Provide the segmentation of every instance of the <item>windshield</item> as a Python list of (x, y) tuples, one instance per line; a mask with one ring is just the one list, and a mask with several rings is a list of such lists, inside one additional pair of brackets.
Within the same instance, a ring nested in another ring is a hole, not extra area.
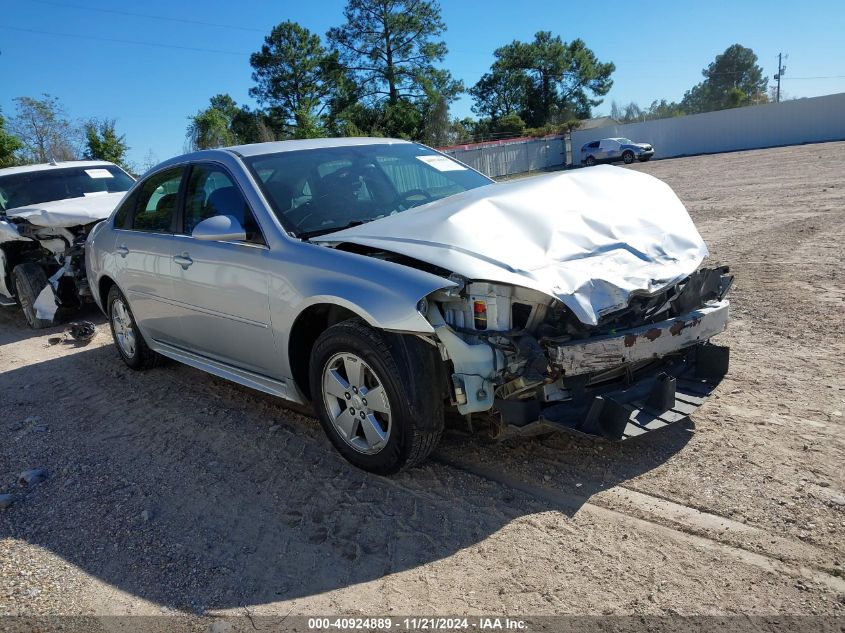
[(4, 211), (11, 209), (47, 202), (107, 193), (128, 191), (134, 183), (132, 178), (116, 166), (110, 165), (95, 166), (56, 168), (14, 174), (0, 177), (0, 207)]
[(620, 144), (629, 144), (627, 145), (633, 144), (633, 141), (629, 140), (631, 139), (624, 138), (621, 138), (617, 139)]
[(245, 159), (260, 183), (277, 216), (284, 226), (300, 237), (307, 238), (364, 223), (462, 192), (489, 184), (493, 181), (449, 158), (422, 146), (408, 143), (310, 149), (258, 156)]

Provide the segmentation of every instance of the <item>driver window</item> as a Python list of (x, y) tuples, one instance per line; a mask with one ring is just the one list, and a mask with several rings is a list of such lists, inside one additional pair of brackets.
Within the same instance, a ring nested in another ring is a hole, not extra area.
[(209, 165), (196, 165), (192, 169), (186, 197), (184, 223), (184, 233), (190, 235), (198, 223), (206, 219), (219, 215), (228, 215), (238, 220), (246, 231), (247, 242), (261, 244), (265, 243), (255, 218), (241, 192), (232, 179), (222, 168)]

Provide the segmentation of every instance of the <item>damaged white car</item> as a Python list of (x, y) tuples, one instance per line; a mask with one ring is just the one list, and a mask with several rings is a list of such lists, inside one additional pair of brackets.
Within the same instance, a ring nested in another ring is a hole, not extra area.
[(558, 429), (623, 440), (686, 418), (727, 372), (729, 349), (708, 343), (727, 326), (730, 277), (726, 268), (699, 268), (708, 252), (682, 203), (667, 185), (647, 175), (609, 166), (500, 184), (447, 157), (415, 143), (380, 139), (325, 139), (250, 145), (188, 154), (161, 164), (136, 185), (112, 217), (92, 230), (86, 249), (92, 293), (109, 318), (118, 351), (130, 368), (149, 368), (161, 354), (234, 381), (300, 403), (311, 402), (334, 446), (354, 465), (379, 473), (391, 473), (425, 459), (442, 435), (445, 411), (451, 408), (500, 437)]
[(91, 227), (109, 216), (134, 181), (130, 176), (114, 164), (100, 161), (73, 161), (0, 169), (0, 306), (20, 306), (30, 326), (34, 328), (48, 327), (79, 308), (84, 302), (92, 300), (85, 274), (83, 246)]

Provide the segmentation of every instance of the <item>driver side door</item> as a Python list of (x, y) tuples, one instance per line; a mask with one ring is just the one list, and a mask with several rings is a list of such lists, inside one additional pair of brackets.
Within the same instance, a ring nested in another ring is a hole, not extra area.
[[(182, 312), (181, 346), (186, 350), (210, 359), (270, 377), (279, 377), (279, 359), (272, 330), (269, 303), (269, 250), (253, 214), (234, 177), (222, 166), (210, 163), (193, 165), (187, 183), (181, 225), (173, 239), (175, 295)], [(190, 234), (198, 223), (216, 215), (232, 215), (246, 230), (246, 241), (208, 241), (195, 238)]]

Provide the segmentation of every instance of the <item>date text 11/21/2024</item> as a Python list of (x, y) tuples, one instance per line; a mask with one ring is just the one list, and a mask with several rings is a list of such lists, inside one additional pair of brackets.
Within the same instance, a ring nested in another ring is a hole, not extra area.
[(527, 630), (527, 624), (524, 620), (504, 617), (406, 617), (402, 618), (380, 617), (364, 617), (348, 618), (309, 618), (307, 627), (311, 630), (386, 630), (409, 631), (428, 630), (447, 631), (470, 630), (503, 630), (522, 631)]

